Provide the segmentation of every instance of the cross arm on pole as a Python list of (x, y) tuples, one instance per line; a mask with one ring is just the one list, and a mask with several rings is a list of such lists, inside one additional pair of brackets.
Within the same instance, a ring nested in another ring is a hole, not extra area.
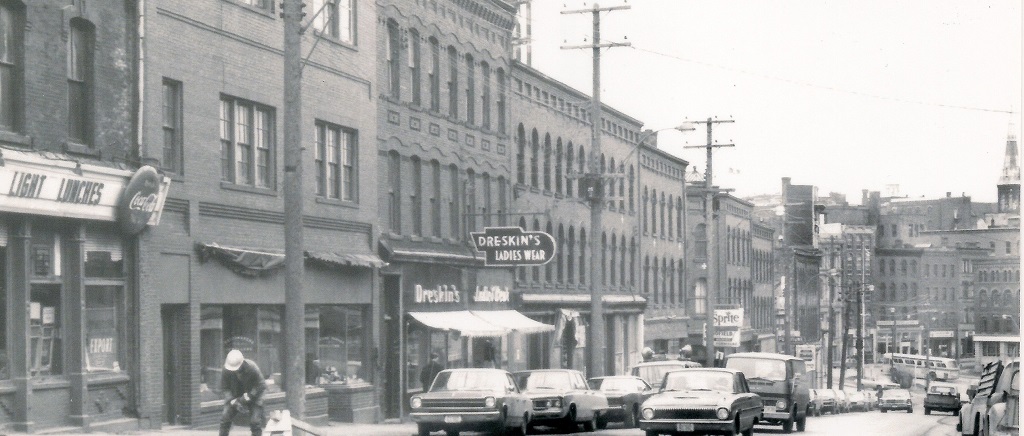
[(631, 47), (631, 43), (627, 42), (623, 43), (616, 43), (609, 43), (582, 45), (578, 45), (560, 46), (561, 49), (587, 49), (600, 48), (623, 47)]
[(598, 7), (596, 4), (595, 7), (586, 9), (581, 9), (561, 11), (561, 14), (571, 14), (588, 13), (608, 11), (621, 10), (626, 10), (631, 9), (631, 5), (625, 5), (605, 7)]

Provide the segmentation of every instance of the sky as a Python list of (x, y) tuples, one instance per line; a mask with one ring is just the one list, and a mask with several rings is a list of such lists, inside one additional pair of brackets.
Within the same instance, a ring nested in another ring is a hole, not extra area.
[[(994, 202), (1009, 132), (1020, 137), (1022, 98), (1022, 3), (1018, 0), (967, 1), (902, 0), (792, 0), (783, 1), (607, 0), (600, 7), (628, 5), (632, 8), (601, 13), (601, 42), (629, 42), (632, 46), (602, 50), (602, 102), (644, 122), (645, 128), (657, 130), (676, 126), (686, 120), (731, 119), (735, 122), (714, 126), (714, 141), (736, 145), (714, 151), (714, 182), (740, 197), (780, 192), (782, 177), (791, 177), (794, 184), (816, 184), (821, 196), (833, 191), (846, 194), (851, 203), (860, 204), (861, 189), (886, 192), (889, 185), (899, 185), (900, 195), (931, 198), (964, 193), (979, 202)], [(559, 47), (592, 43), (592, 14), (562, 14), (566, 11), (592, 8), (592, 1), (532, 0), (532, 67), (588, 94), (592, 93), (591, 50), (566, 50)], [(683, 145), (705, 145), (707, 133), (702, 124), (695, 132), (664, 131), (659, 134), (659, 147), (704, 170), (704, 149), (683, 149)]]

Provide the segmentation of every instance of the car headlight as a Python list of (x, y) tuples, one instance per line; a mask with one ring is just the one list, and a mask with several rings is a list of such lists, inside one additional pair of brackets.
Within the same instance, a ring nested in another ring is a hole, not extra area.
[(776, 406), (775, 404), (777, 410), (785, 410), (787, 405), (786, 401), (784, 400), (780, 400), (776, 402)]
[(726, 408), (722, 407), (724, 408), (718, 408), (716, 412), (717, 417), (721, 420), (725, 420), (729, 419), (730, 414), (730, 410)]
[(422, 401), (420, 397), (412, 397), (410, 401), (410, 404), (413, 409), (417, 409), (421, 407), (422, 405)]
[(911, 399), (907, 399), (906, 402), (908, 404), (912, 404), (912, 400)]
[(647, 408), (643, 409), (642, 414), (643, 419), (648, 420), (650, 420), (654, 418), (654, 410), (651, 408)]
[(496, 402), (494, 397), (486, 397), (485, 400), (485, 407), (490, 408), (495, 407)]
[(550, 401), (551, 406), (549, 407), (560, 408), (562, 407), (562, 403), (561, 399), (555, 399)]

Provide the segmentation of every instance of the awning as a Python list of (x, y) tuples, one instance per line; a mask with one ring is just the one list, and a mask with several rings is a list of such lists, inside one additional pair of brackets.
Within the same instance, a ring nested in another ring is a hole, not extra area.
[(333, 265), (378, 268), (388, 265), (377, 256), (372, 254), (339, 253), (333, 252), (314, 252), (306, 251), (304, 255), (309, 259)]
[(212, 257), (239, 274), (251, 276), (260, 275), (275, 270), (284, 266), (285, 254), (259, 250), (221, 246), (215, 243), (197, 243), (196, 248), (200, 261), (204, 262)]
[(379, 245), (382, 256), (389, 262), (412, 262), (471, 266), (478, 266), (483, 264), (483, 258), (478, 256), (468, 245), (459, 243), (446, 243), (427, 241), (408, 241), (400, 239), (393, 240), (382, 237), (379, 241)]
[(487, 311), (472, 311), (473, 314), (481, 318), (487, 322), (516, 332), (529, 334), (554, 331), (554, 326), (542, 323), (529, 318), (515, 310), (491, 310)]
[(448, 331), (458, 331), (462, 336), (473, 337), (491, 337), (502, 336), (509, 332), (509, 329), (491, 324), (467, 310), (460, 311), (428, 312), (409, 312), (408, 314), (425, 325), (436, 329)]

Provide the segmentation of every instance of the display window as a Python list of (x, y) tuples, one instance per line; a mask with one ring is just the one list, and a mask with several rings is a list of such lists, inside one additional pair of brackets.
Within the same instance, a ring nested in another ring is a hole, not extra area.
[(368, 347), (366, 334), (369, 330), (366, 306), (334, 305), (320, 305), (306, 307), (306, 348), (307, 358), (306, 375), (308, 384), (326, 384), (330, 383), (349, 384), (365, 383), (371, 381), (371, 369), (368, 364)]

